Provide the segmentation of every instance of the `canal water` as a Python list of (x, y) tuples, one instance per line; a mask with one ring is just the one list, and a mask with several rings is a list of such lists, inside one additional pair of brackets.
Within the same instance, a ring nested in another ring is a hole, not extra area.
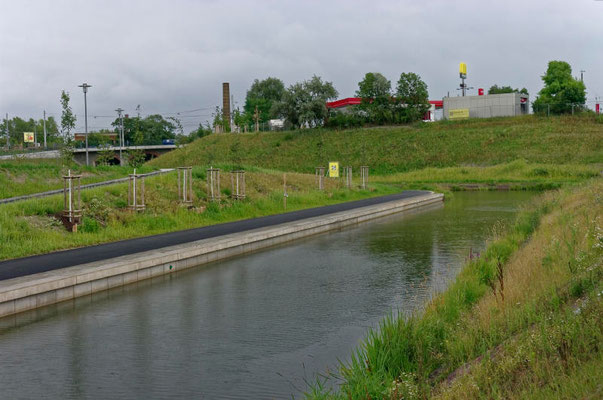
[(454, 277), (471, 251), (481, 251), (495, 226), (511, 222), (518, 209), (533, 194), (522, 192), (459, 192), (444, 204), (384, 218), (346, 229), (316, 236), (252, 254), (136, 284), (0, 320), (0, 397), (10, 399), (52, 398), (69, 399), (145, 398), (264, 399), (300, 398), (307, 382), (337, 366), (337, 360), (346, 360), (370, 327), (375, 327), (383, 316), (391, 312), (418, 310), (436, 292), (442, 290)]

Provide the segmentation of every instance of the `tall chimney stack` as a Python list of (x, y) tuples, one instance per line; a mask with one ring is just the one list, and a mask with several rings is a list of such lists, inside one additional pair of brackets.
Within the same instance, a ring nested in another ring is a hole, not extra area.
[[(229, 83), (225, 82), (221, 85), (223, 85), (223, 121), (225, 122), (224, 131), (230, 131), (230, 96)], [(226, 123), (228, 124), (226, 127)]]

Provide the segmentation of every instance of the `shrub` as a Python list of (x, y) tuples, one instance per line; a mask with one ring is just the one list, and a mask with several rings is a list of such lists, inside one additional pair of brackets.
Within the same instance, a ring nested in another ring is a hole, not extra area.
[(141, 167), (143, 163), (144, 165), (145, 159), (145, 155), (143, 151), (141, 150), (129, 150), (126, 157), (129, 165), (135, 168)]

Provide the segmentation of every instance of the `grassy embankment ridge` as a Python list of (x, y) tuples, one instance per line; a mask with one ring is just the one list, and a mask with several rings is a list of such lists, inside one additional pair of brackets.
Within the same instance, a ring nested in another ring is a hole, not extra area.
[(127, 184), (119, 184), (82, 191), (83, 221), (77, 234), (67, 232), (55, 216), (63, 209), (63, 199), (61, 195), (0, 205), (0, 260), (14, 258), (95, 244), (192, 228), (214, 224), (354, 200), (399, 192), (399, 188), (390, 184), (373, 184), (366, 190), (359, 189), (357, 180), (353, 189), (343, 188), (341, 180), (325, 180), (325, 191), (316, 190), (315, 175), (287, 173), (288, 198), (286, 211), (283, 204), (283, 175), (279, 173), (261, 172), (250, 168), (246, 174), (247, 198), (243, 200), (234, 200), (228, 197), (231, 191), (231, 182), (228, 174), (222, 174), (221, 185), (222, 199), (218, 202), (210, 202), (207, 197), (206, 170), (197, 166), (193, 169), (194, 189), (193, 208), (185, 208), (179, 205), (176, 172), (146, 178), (145, 193), (146, 211), (134, 214), (127, 209)]
[(398, 399), (429, 398), (456, 399), (479, 398), (601, 398), (603, 394), (603, 280), (603, 228), (602, 224), (603, 180), (593, 179), (586, 183), (545, 193), (518, 215), (516, 223), (504, 234), (492, 240), (482, 257), (469, 263), (445, 292), (434, 297), (424, 310), (413, 315), (386, 318), (377, 330), (371, 331), (349, 363), (341, 366), (335, 379), (342, 379), (340, 391), (332, 393), (319, 382), (307, 396), (316, 399)]
[[(411, 126), (380, 127), (337, 131), (327, 130), (305, 130), (290, 132), (253, 133), (232, 135), (226, 134), (210, 135), (150, 162), (152, 166), (169, 167), (184, 165), (209, 165), (217, 163), (228, 163), (277, 170), (313, 173), (316, 166), (326, 166), (327, 161), (339, 161), (342, 166), (351, 165), (357, 175), (360, 165), (369, 165), (371, 176), (387, 176), (414, 171), (416, 175), (410, 174), (402, 177), (422, 182), (432, 179), (433, 170), (418, 172), (427, 168), (449, 168), (440, 177), (448, 183), (499, 182), (506, 181), (536, 183), (575, 181), (598, 175), (603, 164), (603, 120), (588, 116), (542, 118), (530, 115), (519, 117), (415, 124)], [(527, 165), (511, 175), (500, 175), (501, 170), (480, 168), (512, 163), (523, 159)]]

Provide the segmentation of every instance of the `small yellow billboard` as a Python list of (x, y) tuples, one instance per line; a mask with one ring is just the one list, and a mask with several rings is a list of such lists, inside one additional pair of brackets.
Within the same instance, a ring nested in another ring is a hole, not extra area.
[(24, 137), (24, 142), (27, 143), (33, 143), (34, 141), (34, 133), (32, 132), (25, 132), (23, 133)]
[(338, 178), (339, 176), (339, 162), (329, 162), (329, 171), (328, 173), (330, 178)]
[(469, 117), (469, 109), (453, 109), (449, 110), (449, 119), (451, 120), (455, 120), (468, 119)]
[(466, 78), (467, 74), (467, 68), (466, 63), (462, 62), (459, 65), (459, 73), (461, 78)]

